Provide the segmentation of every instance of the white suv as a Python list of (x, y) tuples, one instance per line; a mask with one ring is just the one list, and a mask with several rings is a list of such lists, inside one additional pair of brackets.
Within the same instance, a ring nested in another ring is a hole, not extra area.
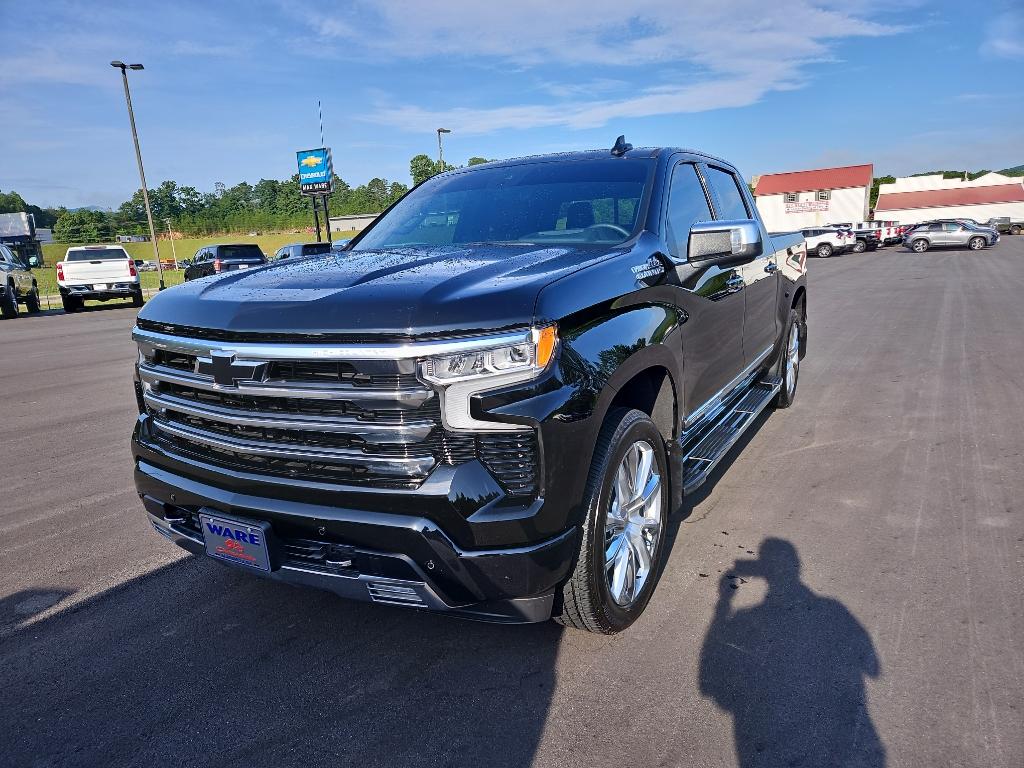
[(803, 228), (802, 233), (805, 237), (807, 252), (821, 258), (825, 258), (845, 252), (853, 246), (855, 240), (852, 231), (834, 227)]

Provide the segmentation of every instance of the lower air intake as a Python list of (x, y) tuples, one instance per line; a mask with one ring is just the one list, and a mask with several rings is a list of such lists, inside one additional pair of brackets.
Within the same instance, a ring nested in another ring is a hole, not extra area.
[(425, 602), (413, 587), (404, 586), (388, 582), (372, 581), (366, 585), (372, 602), (410, 606), (424, 606)]

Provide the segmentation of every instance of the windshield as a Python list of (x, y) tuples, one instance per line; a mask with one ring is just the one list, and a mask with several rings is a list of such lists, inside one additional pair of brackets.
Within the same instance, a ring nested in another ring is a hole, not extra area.
[(256, 259), (263, 260), (264, 256), (258, 245), (244, 245), (231, 245), (219, 246), (217, 254), (218, 258), (223, 259)]
[(107, 260), (124, 259), (128, 258), (127, 252), (120, 248), (96, 248), (84, 250), (71, 250), (66, 253), (65, 261), (86, 261)]
[(387, 248), (455, 246), (472, 243), (598, 244), (615, 245), (631, 237), (637, 227), (643, 193), (654, 164), (650, 160), (611, 159), (533, 163), (476, 170), (435, 178), (415, 189), (382, 218), (352, 248), (356, 251)]

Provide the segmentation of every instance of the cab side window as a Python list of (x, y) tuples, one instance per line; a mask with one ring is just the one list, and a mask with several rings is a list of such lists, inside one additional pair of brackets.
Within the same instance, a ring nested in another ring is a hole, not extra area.
[(674, 170), (669, 190), (666, 235), (667, 242), (671, 255), (683, 261), (687, 258), (689, 233), (694, 223), (713, 220), (710, 206), (700, 179), (694, 165), (690, 163), (680, 163)]
[(739, 181), (733, 173), (713, 166), (707, 166), (706, 179), (709, 185), (714, 191), (717, 198), (717, 218), (721, 220), (743, 220), (751, 218), (739, 186)]

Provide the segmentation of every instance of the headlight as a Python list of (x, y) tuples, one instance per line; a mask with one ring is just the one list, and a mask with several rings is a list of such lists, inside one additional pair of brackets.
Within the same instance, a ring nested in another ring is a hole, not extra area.
[(471, 396), (484, 391), (527, 381), (540, 375), (547, 367), (553, 356), (557, 343), (557, 333), (554, 325), (532, 330), (513, 342), (490, 348), (474, 349), (430, 357), (421, 362), (421, 374), (423, 379), (435, 385), (441, 395), (443, 420), (447, 428), (459, 431), (510, 431), (522, 429), (515, 425), (475, 420), (469, 413), (469, 401)]

